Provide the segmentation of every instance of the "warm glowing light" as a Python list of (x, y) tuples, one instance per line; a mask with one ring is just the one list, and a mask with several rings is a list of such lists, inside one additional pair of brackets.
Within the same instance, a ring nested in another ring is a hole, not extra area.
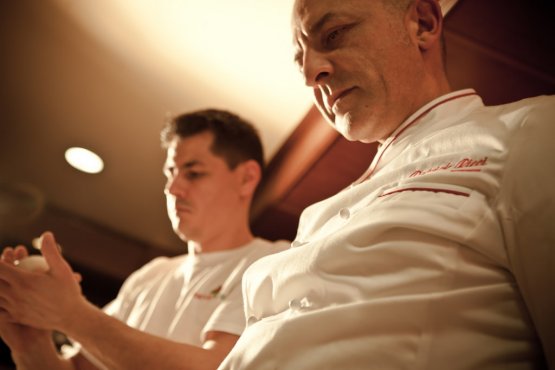
[(110, 0), (82, 1), (48, 0), (59, 4), (61, 8), (77, 20), (77, 24), (124, 62), (132, 70), (137, 71), (151, 84), (148, 88), (150, 94), (164, 96), (165, 110), (173, 112), (199, 109), (209, 105), (242, 113), (246, 119), (264, 127), (261, 133), (267, 155), (271, 155), (300, 121), (312, 105), (312, 90), (304, 86), (304, 81), (293, 60), (295, 50), (291, 33), (291, 16), (294, 0), (235, 0), (205, 0), (199, 1), (185, 0), (163, 1), (141, 0)]
[(79, 170), (88, 173), (95, 174), (100, 172), (103, 170), (104, 166), (103, 160), (96, 154), (88, 149), (77, 147), (73, 147), (66, 150), (65, 155), (66, 160), (70, 165)]
[(459, 0), (439, 0), (440, 5), (444, 16), (448, 14), (453, 7), (455, 6), (458, 1)]

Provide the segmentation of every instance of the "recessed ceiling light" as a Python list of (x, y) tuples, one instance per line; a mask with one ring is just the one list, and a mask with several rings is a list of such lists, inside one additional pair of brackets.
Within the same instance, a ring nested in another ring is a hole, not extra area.
[(66, 150), (65, 154), (65, 158), (68, 163), (75, 168), (81, 171), (88, 173), (95, 174), (100, 172), (103, 170), (104, 166), (103, 160), (95, 153), (87, 149), (79, 147), (73, 147)]

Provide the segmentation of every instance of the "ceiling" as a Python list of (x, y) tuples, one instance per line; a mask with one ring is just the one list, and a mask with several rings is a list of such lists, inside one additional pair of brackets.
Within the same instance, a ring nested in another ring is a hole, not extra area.
[[(311, 106), (311, 99), (292, 60), (292, 48), (288, 21), (292, 0), (259, 1), (245, 0), (230, 2), (219, 0), (187, 1), (107, 0), (103, 1), (20, 0), (0, 2), (1, 90), (1, 181), (36, 187), (50, 205), (169, 251), (182, 250), (183, 246), (169, 228), (162, 191), (164, 181), (161, 170), (164, 153), (159, 146), (159, 131), (168, 116), (190, 110), (215, 107), (233, 110), (259, 126), (267, 158), (271, 157)], [(78, 172), (65, 163), (63, 154), (68, 147), (77, 145), (92, 149), (104, 158), (106, 166), (101, 175), (91, 175)]]
[[(173, 235), (164, 209), (162, 163), (164, 156), (157, 136), (166, 116), (189, 110), (214, 106), (239, 112), (259, 126), (270, 163), (270, 173), (256, 201), (254, 227), (259, 234), (272, 238), (293, 238), (299, 213), (306, 205), (323, 198), (354, 180), (371, 160), (376, 146), (347, 142), (332, 131), (314, 109), (292, 61), (289, 31), (289, 16), (292, 0), (255, 1), (251, 0), (156, 1), (134, 0), (71, 1), (67, 0), (0, 1), (0, 191), (18, 201), (19, 208), (10, 207), (8, 197), (0, 195), (0, 242), (28, 241), (47, 227), (61, 236), (66, 256), (77, 263), (120, 279), (155, 254), (183, 252), (183, 244)], [(460, 0), (445, 20), (448, 72), (453, 88), (475, 87), (489, 105), (544, 93), (555, 93), (555, 34), (553, 1), (542, 0)], [(78, 144), (97, 151), (106, 161), (106, 168), (100, 175), (83, 174), (69, 167), (63, 160), (64, 149)]]

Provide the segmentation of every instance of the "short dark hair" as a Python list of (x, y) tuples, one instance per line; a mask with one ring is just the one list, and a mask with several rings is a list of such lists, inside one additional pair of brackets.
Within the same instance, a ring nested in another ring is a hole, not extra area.
[(205, 109), (179, 115), (168, 121), (161, 132), (162, 147), (167, 148), (176, 137), (183, 139), (205, 132), (212, 132), (214, 139), (213, 144), (211, 149), (213, 153), (219, 156), (225, 160), (230, 169), (234, 169), (239, 164), (251, 159), (256, 161), (264, 171), (264, 157), (262, 144), (257, 130), (252, 124), (237, 115), (224, 110), (212, 109)]

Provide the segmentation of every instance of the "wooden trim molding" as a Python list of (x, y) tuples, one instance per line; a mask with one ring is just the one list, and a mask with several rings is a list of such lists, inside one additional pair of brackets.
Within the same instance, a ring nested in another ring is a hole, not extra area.
[(324, 119), (315, 106), (312, 106), (297, 127), (271, 160), (266, 171), (267, 175), (263, 180), (254, 199), (251, 214), (251, 219), (255, 219), (268, 207), (280, 201), (308, 171), (340, 136)]

